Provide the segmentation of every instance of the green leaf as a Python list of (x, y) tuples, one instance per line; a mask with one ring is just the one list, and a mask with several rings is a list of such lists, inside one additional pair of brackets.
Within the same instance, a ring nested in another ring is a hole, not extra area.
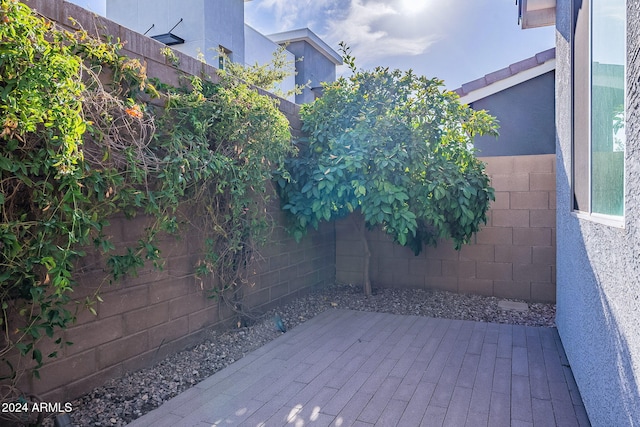
[(15, 348), (16, 348), (19, 350), (20, 354), (24, 356), (25, 355), (29, 352), (32, 347), (32, 343), (28, 345), (21, 342), (19, 342), (15, 344)]
[(56, 263), (53, 257), (49, 256), (45, 257), (42, 257), (40, 261), (42, 265), (44, 265), (47, 270), (51, 270), (55, 268), (56, 267)]
[(38, 349), (34, 349), (33, 352), (33, 358), (40, 366), (42, 363), (42, 354), (40, 350)]
[(398, 237), (398, 241), (400, 245), (405, 246), (407, 242), (407, 236), (405, 233), (401, 233), (396, 237)]
[(11, 162), (10, 160), (3, 156), (0, 156), (0, 169), (8, 171), (11, 171), (12, 167)]
[(309, 192), (312, 188), (313, 187), (313, 183), (310, 181), (306, 183), (300, 191), (302, 192), (300, 193), (305, 193)]

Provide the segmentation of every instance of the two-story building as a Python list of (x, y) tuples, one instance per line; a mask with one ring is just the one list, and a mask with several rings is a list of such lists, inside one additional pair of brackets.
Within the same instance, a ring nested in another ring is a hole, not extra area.
[(305, 86), (301, 94), (288, 98), (300, 104), (312, 101), (317, 95), (321, 82), (336, 80), (336, 66), (342, 63), (341, 56), (308, 28), (299, 29), (271, 35), (265, 35), (244, 23), (244, 3), (251, 0), (218, 0), (214, 2), (201, 0), (106, 0), (106, 17), (126, 27), (155, 39), (177, 50), (219, 67), (224, 67), (224, 61), (219, 52), (223, 51), (228, 60), (246, 65), (263, 64), (269, 63), (278, 47), (284, 44), (288, 58), (290, 75), (278, 88), (284, 93), (291, 91), (296, 85)]

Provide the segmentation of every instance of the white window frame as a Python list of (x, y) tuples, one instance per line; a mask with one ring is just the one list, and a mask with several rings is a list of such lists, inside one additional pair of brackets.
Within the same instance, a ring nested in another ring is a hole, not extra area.
[[(586, 96), (589, 107), (589, 113), (587, 122), (589, 139), (588, 144), (588, 159), (587, 163), (589, 168), (588, 179), (588, 189), (589, 195), (588, 212), (577, 210), (574, 204), (573, 195), (575, 194), (574, 183), (575, 176), (573, 171), (575, 159), (573, 153), (573, 139), (571, 155), (572, 157), (571, 186), (571, 211), (572, 215), (580, 219), (586, 220), (612, 227), (619, 228), (625, 228), (626, 208), (626, 204), (624, 198), (626, 194), (626, 178), (623, 171), (623, 214), (619, 216), (597, 213), (592, 211), (593, 196), (592, 179), (592, 99), (593, 77), (592, 66), (593, 60), (592, 56), (593, 50), (593, 2), (598, 0), (589, 0), (589, 14), (588, 27), (589, 49), (588, 54), (589, 90)], [(627, 88), (627, 75), (628, 71), (627, 54), (627, 39), (625, 38), (624, 43), (625, 61), (623, 89), (624, 94), (625, 134), (627, 132), (626, 119), (628, 109)], [(625, 137), (625, 144), (622, 157), (626, 159), (626, 154), (627, 146)], [(628, 14), (625, 8), (625, 26), (628, 26)], [(576, 2), (572, 1), (572, 20), (574, 15), (573, 8)], [(572, 92), (576, 89), (572, 79)], [(572, 117), (574, 113), (574, 105), (572, 100)], [(573, 118), (572, 118), (572, 127), (576, 125)], [(572, 37), (575, 37), (575, 30), (572, 30)], [(572, 64), (572, 74), (574, 68), (577, 64)], [(571, 48), (574, 49), (573, 42)], [(572, 140), (574, 137), (572, 130)]]

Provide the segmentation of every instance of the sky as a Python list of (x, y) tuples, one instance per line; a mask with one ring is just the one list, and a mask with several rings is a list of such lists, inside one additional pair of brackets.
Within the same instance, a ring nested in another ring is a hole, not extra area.
[[(513, 0), (252, 0), (245, 3), (245, 22), (263, 34), (268, 34), (307, 27), (323, 39), (330, 46), (337, 51), (342, 40), (350, 47), (358, 68), (371, 69), (377, 65), (404, 70), (412, 69), (416, 74), (442, 79), (448, 89), (454, 89), (468, 82), (527, 58), (554, 46), (555, 31), (553, 26), (522, 30), (518, 24), (518, 8)], [(70, 0), (103, 15), (105, 0)], [(346, 67), (340, 67), (338, 74), (347, 73)]]
[[(252, 0), (245, 3), (245, 22), (263, 34), (268, 34), (305, 27), (310, 29), (337, 51), (341, 40), (349, 46), (359, 68), (369, 69), (382, 66), (404, 70), (412, 69), (416, 74), (443, 79), (448, 90), (454, 88), (555, 46), (555, 28), (549, 27), (522, 30), (518, 23), (518, 8), (513, 0)], [(339, 74), (347, 72), (339, 69)]]

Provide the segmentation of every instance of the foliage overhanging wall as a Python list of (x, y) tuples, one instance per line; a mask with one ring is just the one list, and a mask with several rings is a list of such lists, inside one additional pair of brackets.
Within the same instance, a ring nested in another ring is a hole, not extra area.
[[(122, 371), (142, 366), (193, 341), (204, 326), (233, 319), (233, 309), (249, 316), (254, 310), (314, 286), (332, 281), (334, 269), (319, 267), (316, 257), (332, 265), (333, 242), (330, 228), (310, 238), (305, 245), (294, 247), (278, 226), (279, 213), (270, 200), (269, 176), (291, 149), (288, 117), (296, 117), (297, 107), (281, 100), (279, 113), (276, 100), (235, 81), (216, 78), (214, 69), (191, 58), (164, 50), (162, 45), (63, 1), (32, 1), (28, 4), (53, 21), (66, 25), (58, 30), (47, 21), (29, 14), (18, 2), (2, 1), (7, 19), (28, 20), (16, 34), (30, 44), (28, 30), (41, 31), (41, 51), (15, 53), (36, 55), (16, 62), (29, 71), (29, 63), (66, 67), (48, 74), (34, 67), (41, 86), (29, 90), (43, 93), (43, 103), (32, 102), (27, 106), (44, 112), (28, 116), (41, 120), (30, 125), (18, 114), (27, 105), (18, 103), (14, 113), (3, 110), (4, 137), (11, 145), (3, 158), (10, 158), (3, 181), (4, 205), (3, 244), (14, 244), (15, 251), (5, 252), (3, 289), (6, 293), (5, 325), (23, 315), (18, 338), (7, 328), (5, 356), (15, 371), (38, 366), (43, 382), (23, 377), (20, 386), (37, 393), (79, 394), (91, 384)], [(70, 102), (51, 103), (58, 95), (47, 92), (64, 86), (56, 83), (70, 84)], [(276, 246), (259, 255), (258, 248), (269, 231)], [(271, 261), (285, 257), (300, 264), (299, 269), (285, 271), (284, 263)], [(62, 117), (60, 124), (50, 125), (47, 108)], [(110, 37), (114, 44), (96, 43), (90, 34)], [(195, 77), (213, 75), (213, 84)], [(244, 281), (256, 284), (250, 288), (235, 286)], [(60, 55), (48, 62), (42, 53)], [(33, 74), (15, 72), (24, 81)], [(45, 166), (35, 171), (34, 166), (43, 159)], [(11, 346), (27, 357), (17, 358)], [(32, 94), (14, 92), (26, 99)], [(5, 96), (11, 83), (4, 82)], [(120, 85), (103, 84), (111, 79)], [(209, 299), (212, 293), (224, 298)], [(26, 311), (16, 305), (25, 302)]]

